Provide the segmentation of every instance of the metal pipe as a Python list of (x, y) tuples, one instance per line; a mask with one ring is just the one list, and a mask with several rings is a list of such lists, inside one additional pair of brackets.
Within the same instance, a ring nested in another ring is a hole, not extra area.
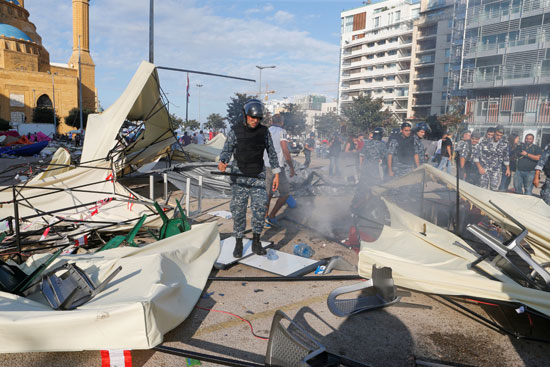
[(186, 216), (189, 217), (190, 215), (190, 195), (191, 183), (191, 179), (189, 178), (187, 178), (186, 183), (185, 201), (186, 209)]
[(342, 275), (324, 276), (322, 275), (320, 276), (289, 277), (283, 277), (270, 276), (262, 277), (237, 277), (233, 276), (225, 277), (219, 277), (213, 276), (208, 278), (209, 281), (241, 281), (250, 282), (283, 282), (306, 281), (340, 281), (355, 280), (359, 280), (366, 279), (358, 275)]
[(154, 177), (155, 176), (151, 175), (149, 177), (149, 183), (150, 189), (149, 191), (150, 195), (150, 199), (153, 200), (154, 200)]
[(198, 207), (197, 211), (199, 214), (202, 210), (202, 198), (203, 180), (203, 176), (199, 176), (198, 181), (199, 186), (198, 187)]
[(164, 194), (165, 202), (168, 202), (168, 180), (167, 173), (165, 173), (163, 174), (164, 186)]
[(255, 79), (251, 79), (218, 74), (206, 72), (197, 71), (185, 69), (183, 69), (168, 67), (157, 66), (157, 69), (173, 71), (185, 72), (198, 74), (205, 75), (220, 77), (234, 79), (253, 82), (255, 83), (256, 81)]
[(15, 186), (12, 186), (13, 197), (14, 203), (14, 210), (15, 230), (16, 242), (19, 260), (19, 263), (23, 262), (22, 261), (21, 252), (20, 233), (19, 218), (18, 203), (16, 197), (16, 190)]
[(153, 64), (154, 64), (154, 0), (150, 0), (150, 6), (149, 27), (149, 62)]

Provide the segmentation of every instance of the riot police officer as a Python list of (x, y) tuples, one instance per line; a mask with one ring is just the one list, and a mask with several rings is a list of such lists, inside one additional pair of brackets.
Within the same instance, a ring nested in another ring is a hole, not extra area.
[(414, 140), (411, 134), (411, 124), (405, 121), (401, 126), (401, 131), (390, 143), (388, 149), (387, 161), (388, 163), (388, 174), (390, 177), (397, 176), (402, 176), (413, 170), (416, 164), (419, 160), (418, 154), (415, 150)]
[(244, 122), (235, 124), (229, 131), (226, 142), (220, 156), (218, 168), (221, 172), (225, 172), (232, 155), (234, 159), (231, 171), (232, 200), (230, 206), (234, 222), (234, 235), (236, 239), (236, 245), (232, 256), (237, 258), (242, 257), (244, 232), (246, 225), (246, 213), (249, 196), (251, 203), (253, 235), (252, 250), (255, 254), (265, 255), (266, 251), (261, 245), (260, 236), (264, 226), (264, 222), (267, 205), (267, 193), (265, 185), (266, 176), (263, 157), (265, 149), (268, 154), (269, 161), (274, 175), (272, 190), (276, 191), (278, 187), (280, 167), (278, 161), (276, 152), (268, 128), (260, 124), (263, 114), (263, 105), (258, 99), (250, 99), (243, 107)]

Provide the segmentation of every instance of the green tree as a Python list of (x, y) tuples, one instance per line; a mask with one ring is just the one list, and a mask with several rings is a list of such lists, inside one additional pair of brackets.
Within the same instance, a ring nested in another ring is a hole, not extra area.
[[(33, 109), (33, 111), (32, 122), (39, 123), (45, 123), (54, 124), (54, 116), (53, 110), (52, 108), (44, 107), (37, 107)], [(60, 119), (60, 118), (56, 113), (56, 120), (59, 125)]]
[(184, 128), (187, 130), (191, 130), (191, 131), (200, 129), (200, 124), (197, 120), (193, 119), (184, 122)]
[(447, 113), (437, 117), (438, 122), (440, 123), (443, 128), (456, 134), (458, 131), (459, 127), (464, 121), (467, 117), (464, 112), (465, 110), (464, 102), (458, 98), (452, 98), (449, 102), (447, 109)]
[(305, 132), (306, 128), (306, 122), (305, 113), (301, 110), (299, 105), (291, 103), (289, 103), (282, 106), (285, 111), (280, 113), (284, 118), (284, 127), (290, 135), (299, 135)]
[(329, 112), (331, 113), (315, 116), (315, 128), (318, 133), (323, 137), (332, 136), (334, 132), (340, 129), (343, 119), (339, 116), (333, 112)]
[(207, 129), (212, 130), (221, 130), (226, 128), (224, 119), (225, 120), (220, 114), (216, 113), (212, 113), (207, 117), (207, 121), (205, 125), (203, 126)]
[(342, 115), (348, 119), (348, 127), (347, 131), (351, 134), (373, 129), (379, 126), (386, 127), (394, 124), (394, 119), (389, 111), (382, 110), (383, 106), (383, 102), (382, 98), (373, 99), (370, 95), (362, 95), (355, 97), (351, 103), (347, 103), (342, 106)]
[(246, 102), (250, 99), (255, 98), (254, 96), (250, 96), (245, 93), (235, 93), (235, 97), (230, 97), (231, 102), (227, 103), (227, 112), (226, 119), (229, 125), (229, 126), (233, 126), (237, 123), (242, 123), (244, 117), (243, 114), (243, 108)]
[[(69, 115), (65, 117), (65, 124), (66, 124), (79, 130), (80, 126), (80, 112), (79, 108), (74, 108), (69, 111)], [(87, 125), (88, 115), (94, 113), (94, 111), (87, 109), (83, 109), (82, 113), (83, 117), (83, 128), (85, 129)]]
[(185, 121), (180, 117), (174, 114), (170, 114), (170, 117), (173, 130), (174, 129), (178, 129), (185, 126)]

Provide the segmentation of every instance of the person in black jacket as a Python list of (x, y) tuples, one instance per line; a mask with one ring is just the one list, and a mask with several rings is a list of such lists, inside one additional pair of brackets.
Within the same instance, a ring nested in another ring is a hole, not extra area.
[(411, 130), (412, 128), (410, 123), (404, 122), (401, 126), (401, 133), (394, 138), (390, 143), (388, 149), (387, 161), (388, 167), (388, 175), (391, 177), (397, 176), (397, 177), (405, 175), (414, 169), (416, 163), (419, 159), (418, 154), (415, 150), (414, 138), (411, 135)]

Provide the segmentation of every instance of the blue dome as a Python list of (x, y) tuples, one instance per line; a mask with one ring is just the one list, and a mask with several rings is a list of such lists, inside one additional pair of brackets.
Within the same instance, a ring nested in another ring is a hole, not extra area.
[(18, 39), (23, 39), (27, 41), (32, 41), (32, 39), (26, 34), (22, 31), (17, 28), (7, 24), (1, 24), (0, 22), (0, 35), (2, 35), (6, 37), (12, 37)]
[(8, 0), (6, 1), (11, 2), (17, 5), (21, 5), (20, 4), (18, 0)]

